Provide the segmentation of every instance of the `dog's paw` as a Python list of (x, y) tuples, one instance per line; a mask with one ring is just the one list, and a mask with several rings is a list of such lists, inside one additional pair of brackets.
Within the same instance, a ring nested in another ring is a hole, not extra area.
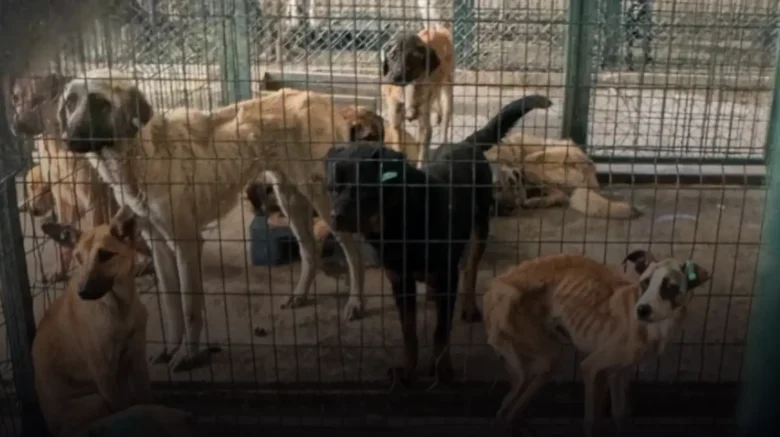
[(348, 321), (352, 321), (357, 320), (361, 318), (363, 313), (363, 304), (359, 298), (350, 297), (347, 302), (344, 308), (344, 319)]
[(290, 309), (299, 307), (304, 306), (306, 302), (306, 298), (304, 296), (296, 295), (290, 295), (281, 305), (281, 309)]
[(464, 322), (469, 323), (477, 323), (482, 321), (482, 316), (481, 311), (475, 307), (470, 309), (463, 309), (461, 313), (461, 318)]
[(158, 364), (165, 364), (169, 362), (173, 355), (164, 349), (163, 350), (149, 358), (149, 364), (157, 365)]
[(211, 356), (213, 354), (221, 351), (221, 347), (213, 346), (203, 350), (189, 353), (186, 347), (180, 347), (167, 364), (172, 372), (179, 372), (190, 371), (206, 365), (210, 362)]
[(391, 382), (393, 386), (399, 385), (404, 388), (409, 388), (413, 382), (414, 378), (414, 371), (405, 367), (398, 366), (396, 367), (392, 367), (387, 371), (387, 375)]

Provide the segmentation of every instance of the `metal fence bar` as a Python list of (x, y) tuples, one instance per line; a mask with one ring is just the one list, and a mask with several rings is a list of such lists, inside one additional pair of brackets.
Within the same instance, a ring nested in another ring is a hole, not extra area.
[(224, 5), (228, 16), (224, 19), (226, 40), (221, 55), (221, 69), (220, 74), (223, 82), (222, 93), (223, 104), (227, 104), (241, 100), (248, 99), (252, 97), (251, 80), (251, 67), (248, 25), (248, 8), (247, 0), (234, 0)]
[(474, 49), (473, 42), (474, 38), (475, 18), (473, 7), (473, 0), (453, 0), (453, 22), (452, 27), (456, 60), (456, 66), (465, 67), (471, 66), (474, 60)]
[(621, 22), (622, 8), (622, 0), (603, 0), (604, 6), (604, 21), (605, 27), (603, 33), (604, 37), (602, 57), (603, 56), (602, 67), (607, 68), (618, 66), (620, 62), (620, 49), (623, 39), (623, 35)]
[(578, 144), (587, 149), (590, 96), (594, 40), (593, 26), (597, 0), (571, 0), (568, 13), (568, 33), (565, 43), (565, 84), (562, 134), (563, 138), (570, 138)]
[[(22, 231), (14, 175), (20, 166), (13, 167), (20, 161), (10, 158), (19, 154), (13, 148), (14, 140), (9, 128), (5, 104), (0, 104), (0, 156), (4, 156), (0, 161), (0, 257), (3, 261), (0, 265), (0, 298), (6, 323), (6, 333), (13, 370), (13, 379), (16, 393), (21, 409), (22, 428), (29, 436), (44, 436), (48, 435), (38, 404), (35, 390), (31, 352), (31, 347), (35, 332), (35, 321)], [(10, 101), (4, 97), (4, 91), (0, 88), (0, 102)]]
[[(780, 434), (780, 422), (776, 416), (777, 406), (780, 399), (780, 375), (777, 371), (780, 366), (780, 349), (777, 345), (776, 336), (780, 329), (780, 291), (776, 288), (780, 280), (780, 271), (777, 267), (780, 263), (780, 62), (775, 63), (775, 85), (773, 96), (769, 131), (767, 141), (767, 190), (757, 284), (752, 312), (750, 316), (749, 335), (746, 350), (746, 361), (742, 396), (739, 414), (741, 435), (750, 436), (771, 436)], [(776, 56), (780, 61), (780, 44), (778, 44)]]

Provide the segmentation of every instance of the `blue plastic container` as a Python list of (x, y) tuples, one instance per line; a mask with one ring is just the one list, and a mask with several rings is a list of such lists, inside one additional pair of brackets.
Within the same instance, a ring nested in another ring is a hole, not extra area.
[(299, 245), (292, 231), (289, 227), (272, 227), (268, 226), (267, 216), (257, 214), (249, 225), (251, 263), (255, 266), (275, 266), (288, 264), (300, 260)]

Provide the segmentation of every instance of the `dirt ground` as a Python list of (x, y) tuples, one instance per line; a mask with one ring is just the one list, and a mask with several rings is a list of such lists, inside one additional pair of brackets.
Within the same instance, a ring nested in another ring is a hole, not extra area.
[[(659, 257), (673, 254), (681, 259), (691, 257), (714, 273), (710, 285), (697, 292), (680, 344), (670, 348), (661, 360), (651, 360), (639, 366), (639, 379), (730, 381), (738, 379), (756, 266), (764, 193), (762, 189), (717, 186), (689, 188), (659, 187), (610, 187), (612, 192), (631, 199), (646, 215), (630, 222), (587, 218), (571, 210), (522, 211), (515, 217), (494, 219), (490, 241), (479, 278), (481, 285), (497, 272), (542, 253), (583, 253), (608, 263), (617, 264), (630, 249), (650, 247)], [(247, 204), (228, 215), (216, 228), (204, 234), (207, 241), (203, 269), (207, 301), (206, 342), (222, 345), (224, 351), (214, 356), (211, 365), (193, 372), (171, 375), (163, 365), (151, 366), (153, 378), (228, 382), (323, 381), (382, 380), (388, 365), (402, 356), (399, 324), (388, 284), (377, 270), (367, 272), (367, 315), (360, 321), (345, 322), (341, 316), (347, 290), (345, 284), (319, 274), (308, 306), (293, 310), (280, 310), (280, 303), (292, 288), (298, 274), (298, 266), (248, 267), (247, 227), (253, 216)], [(464, 379), (490, 381), (505, 378), (492, 352), (485, 344), (482, 324), (467, 324), (458, 320), (453, 329), (452, 351), (457, 373)], [(36, 314), (38, 318), (55, 290), (41, 283), (41, 274), (55, 268), (53, 245), (42, 236), (38, 224), (23, 216), (29, 271), (34, 284)], [(151, 277), (138, 281), (151, 315), (148, 330), (150, 356), (162, 341), (160, 308)], [(433, 307), (419, 314), (421, 363), (429, 357), (435, 318)], [(571, 379), (575, 370), (573, 353), (560, 367), (559, 379)]]

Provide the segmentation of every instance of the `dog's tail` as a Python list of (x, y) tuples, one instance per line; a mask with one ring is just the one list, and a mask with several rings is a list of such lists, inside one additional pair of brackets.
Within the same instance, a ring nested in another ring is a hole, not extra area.
[(595, 217), (624, 220), (636, 218), (642, 215), (642, 212), (625, 201), (608, 199), (591, 188), (574, 188), (570, 194), (569, 204), (572, 209), (591, 217)]
[(483, 152), (488, 150), (500, 141), (507, 134), (517, 121), (527, 113), (535, 109), (545, 109), (550, 107), (552, 103), (546, 96), (540, 95), (531, 95), (516, 100), (502, 108), (498, 114), (494, 117), (483, 127), (477, 130), (464, 140), (462, 143), (473, 143), (481, 148)]

